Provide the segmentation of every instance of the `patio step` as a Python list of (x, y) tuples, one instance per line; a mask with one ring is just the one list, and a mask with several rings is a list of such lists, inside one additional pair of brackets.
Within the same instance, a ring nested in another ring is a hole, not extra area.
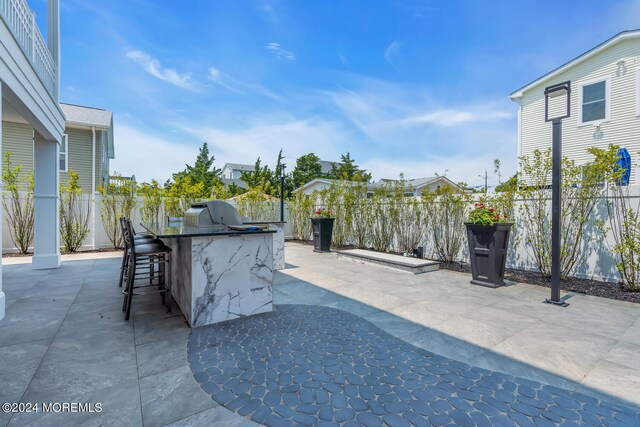
[(338, 258), (360, 262), (366, 264), (376, 265), (388, 268), (405, 271), (415, 274), (419, 274), (432, 271), (439, 270), (439, 263), (436, 261), (415, 258), (366, 250), (356, 249), (349, 249), (347, 250), (340, 250), (336, 251)]

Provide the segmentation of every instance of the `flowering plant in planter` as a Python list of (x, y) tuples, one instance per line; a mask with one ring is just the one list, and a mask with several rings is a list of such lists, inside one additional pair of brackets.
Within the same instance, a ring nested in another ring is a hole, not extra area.
[(331, 213), (328, 209), (324, 208), (320, 208), (316, 210), (313, 216), (313, 218), (332, 218), (332, 214)]
[(490, 208), (481, 203), (476, 203), (469, 215), (469, 221), (466, 225), (467, 231), (472, 278), (471, 283), (477, 285), (492, 287), (505, 286), (504, 275), (510, 230), (513, 224), (508, 222), (508, 216), (499, 214), (494, 208)]
[(469, 222), (474, 224), (488, 226), (492, 226), (497, 223), (503, 223), (508, 222), (508, 215), (500, 215), (494, 208), (490, 208), (486, 207), (483, 203), (475, 203), (474, 208), (469, 215)]

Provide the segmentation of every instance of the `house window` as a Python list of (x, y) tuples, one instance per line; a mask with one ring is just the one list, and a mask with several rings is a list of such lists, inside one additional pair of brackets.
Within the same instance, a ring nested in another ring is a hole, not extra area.
[(582, 84), (579, 91), (580, 105), (580, 124), (586, 124), (592, 122), (604, 121), (609, 119), (610, 101), (610, 85), (609, 78), (597, 81), (593, 81)]
[(66, 134), (63, 134), (61, 142), (59, 152), (59, 170), (62, 172), (68, 172), (68, 163), (67, 159), (68, 153), (68, 144), (67, 142), (68, 138)]

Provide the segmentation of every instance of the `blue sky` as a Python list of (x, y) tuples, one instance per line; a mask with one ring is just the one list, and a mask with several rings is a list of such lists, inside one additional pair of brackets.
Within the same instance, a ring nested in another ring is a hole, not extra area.
[[(445, 173), (453, 180), (479, 184), (484, 169), (491, 171), (494, 158), (501, 158), (505, 177), (516, 170), (517, 106), (508, 99), (509, 93), (624, 29), (640, 28), (640, 1), (454, 1), (256, 0), (221, 1), (61, 0), (62, 64), (61, 101), (109, 109), (114, 112), (116, 152), (112, 170), (144, 180), (164, 180), (193, 160), (202, 141), (208, 141), (219, 168), (226, 162), (253, 163), (258, 156), (272, 166), (281, 147), (291, 168), (298, 156), (313, 151), (325, 160), (338, 160), (347, 151), (377, 179), (405, 173), (408, 179)], [(44, 0), (31, 0), (32, 7), (43, 9)]]

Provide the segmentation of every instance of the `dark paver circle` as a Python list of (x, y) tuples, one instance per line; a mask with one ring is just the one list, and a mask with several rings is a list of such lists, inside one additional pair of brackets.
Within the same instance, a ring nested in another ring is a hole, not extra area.
[(344, 425), (355, 422), (367, 425), (420, 425), (420, 418), (427, 424), (486, 425), (489, 419), (496, 425), (513, 423), (537, 425), (558, 424), (574, 421), (640, 425), (640, 413), (621, 405), (601, 402), (589, 396), (475, 367), (425, 351), (388, 334), (364, 319), (338, 309), (308, 305), (277, 305), (273, 312), (193, 329), (188, 340), (188, 360), (195, 379), (214, 401), (254, 421), (271, 426), (299, 424), (306, 425), (328, 422)]

